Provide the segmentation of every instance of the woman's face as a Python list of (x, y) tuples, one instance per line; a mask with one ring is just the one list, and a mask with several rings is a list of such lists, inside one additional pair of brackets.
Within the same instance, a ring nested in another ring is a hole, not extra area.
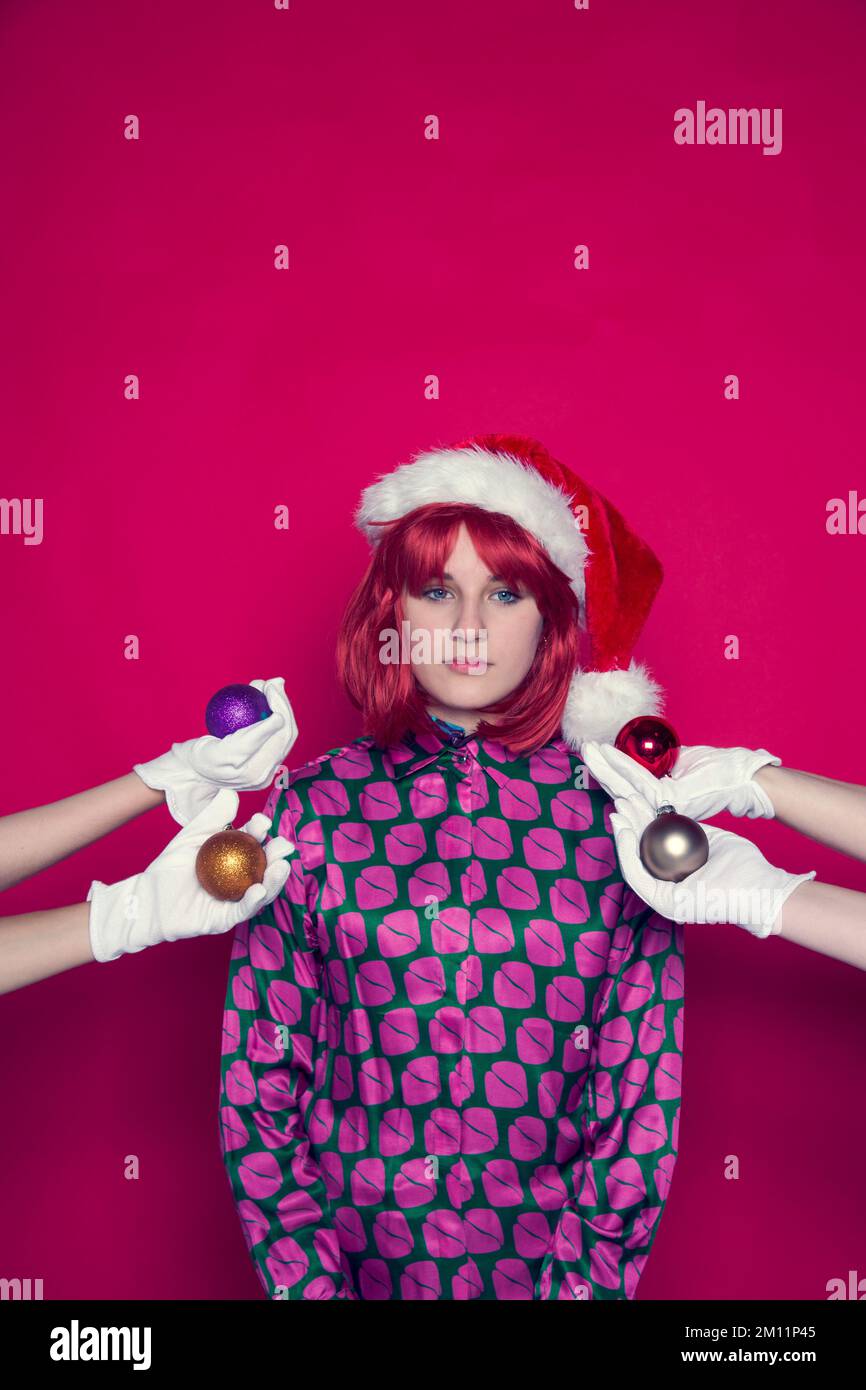
[[(429, 697), (428, 710), (447, 718), (462, 712), (480, 711), (517, 688), (532, 664), (544, 623), (534, 598), (526, 589), (513, 590), (501, 578), (491, 575), (476, 551), (466, 526), (462, 523), (443, 575), (430, 580), (419, 595), (403, 590), (402, 601), (404, 619), (409, 624), (413, 671)], [(470, 658), (469, 663), (458, 661), (464, 655)], [(478, 718), (467, 721), (474, 726)]]

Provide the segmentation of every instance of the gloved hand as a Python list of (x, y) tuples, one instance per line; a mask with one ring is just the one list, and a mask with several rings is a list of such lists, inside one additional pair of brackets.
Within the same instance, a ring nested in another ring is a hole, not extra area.
[(273, 712), (270, 716), (221, 739), (209, 734), (183, 742), (175, 742), (168, 752), (148, 762), (135, 764), (132, 769), (152, 789), (164, 791), (171, 816), (184, 826), (211, 801), (221, 786), (245, 790), (259, 790), (269, 785), (297, 739), (298, 731), (293, 712), (284, 691), (284, 677), (266, 681), (254, 680), (249, 683), (263, 692)]
[(639, 843), (645, 827), (655, 818), (655, 811), (642, 796), (615, 798), (615, 811), (610, 817), (623, 876), (635, 893), (661, 916), (679, 923), (733, 923), (764, 939), (780, 930), (783, 903), (799, 884), (815, 878), (816, 870), (795, 876), (770, 864), (754, 843), (738, 835), (707, 824), (703, 826), (709, 842), (708, 862), (679, 883), (659, 881), (644, 868), (639, 855)]
[(681, 814), (700, 821), (725, 810), (737, 816), (774, 818), (775, 812), (771, 800), (761, 786), (753, 780), (754, 773), (766, 764), (781, 765), (781, 759), (764, 749), (754, 751), (738, 747), (721, 749), (703, 745), (681, 747), (671, 775), (658, 778), (613, 745), (587, 741), (580, 746), (580, 757), (600, 785), (614, 798), (642, 795), (653, 809), (669, 803)]
[[(267, 864), (262, 884), (253, 884), (239, 901), (218, 901), (199, 884), (194, 865), (199, 848), (213, 834), (229, 827), (240, 803), (236, 791), (221, 789), (204, 809), (171, 840), (159, 856), (142, 872), (111, 885), (94, 880), (88, 892), (90, 941), (94, 959), (103, 962), (116, 959), (122, 954), (137, 952), (160, 942), (201, 935), (225, 933), (277, 898), (291, 870), (284, 856), (292, 852), (295, 846), (279, 835), (265, 845)], [(262, 844), (272, 822), (259, 812), (243, 828)]]

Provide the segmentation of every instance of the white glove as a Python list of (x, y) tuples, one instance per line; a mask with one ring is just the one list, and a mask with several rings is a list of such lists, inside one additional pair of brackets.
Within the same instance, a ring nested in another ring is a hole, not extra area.
[[(94, 960), (105, 962), (165, 941), (227, 932), (273, 901), (282, 889), (291, 869), (284, 856), (294, 851), (294, 845), (279, 835), (265, 846), (267, 864), (262, 884), (253, 884), (238, 902), (216, 900), (200, 885), (194, 866), (199, 848), (211, 835), (229, 827), (239, 803), (236, 791), (223, 788), (189, 825), (183, 828), (144, 871), (110, 886), (95, 880), (88, 891), (90, 942)], [(259, 812), (243, 828), (262, 844), (272, 822)]]
[(272, 712), (270, 716), (221, 739), (209, 734), (183, 742), (175, 742), (168, 752), (151, 761), (134, 765), (132, 770), (151, 788), (164, 791), (171, 816), (184, 826), (210, 802), (221, 787), (231, 787), (242, 790), (259, 790), (269, 785), (297, 739), (298, 731), (293, 712), (284, 691), (284, 677), (278, 677), (267, 681), (253, 680), (250, 684), (264, 693)]
[(699, 821), (725, 810), (737, 816), (774, 818), (776, 812), (764, 788), (751, 779), (759, 768), (768, 764), (781, 765), (781, 759), (764, 749), (754, 751), (738, 747), (721, 749), (703, 745), (681, 747), (672, 774), (658, 778), (613, 745), (587, 741), (581, 745), (580, 756), (600, 785), (614, 798), (642, 795), (654, 810), (668, 803), (681, 813)]
[(754, 843), (738, 835), (707, 824), (703, 826), (709, 842), (708, 862), (678, 884), (655, 879), (644, 867), (639, 856), (639, 842), (645, 828), (655, 817), (655, 811), (643, 797), (615, 799), (615, 811), (610, 817), (623, 876), (635, 893), (661, 916), (679, 923), (733, 923), (762, 938), (780, 931), (782, 905), (797, 886), (816, 877), (816, 870), (795, 876), (770, 864)]

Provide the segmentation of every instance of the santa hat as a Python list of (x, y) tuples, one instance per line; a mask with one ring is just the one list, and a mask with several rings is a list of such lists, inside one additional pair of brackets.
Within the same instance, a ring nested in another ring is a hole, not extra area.
[(620, 512), (602, 495), (554, 458), (536, 439), (508, 435), (480, 435), (453, 445), (422, 452), (365, 488), (354, 521), (375, 547), (382, 523), (392, 521), (427, 503), (462, 502), (511, 517), (540, 542), (556, 566), (566, 575), (579, 602), (579, 624), (588, 634), (590, 663), (574, 672), (563, 714), (562, 733), (568, 745), (577, 750), (585, 739), (612, 743), (624, 724), (638, 715), (660, 715), (664, 696), (646, 667), (633, 661), (632, 652), (664, 576), (661, 564), (647, 544), (633, 531)]

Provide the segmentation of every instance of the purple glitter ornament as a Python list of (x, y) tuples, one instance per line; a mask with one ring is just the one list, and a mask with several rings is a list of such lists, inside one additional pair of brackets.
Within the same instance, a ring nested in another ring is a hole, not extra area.
[(247, 727), (270, 716), (272, 712), (263, 693), (255, 687), (245, 684), (230, 684), (217, 691), (211, 698), (206, 708), (205, 719), (208, 732), (219, 739), (241, 728)]

